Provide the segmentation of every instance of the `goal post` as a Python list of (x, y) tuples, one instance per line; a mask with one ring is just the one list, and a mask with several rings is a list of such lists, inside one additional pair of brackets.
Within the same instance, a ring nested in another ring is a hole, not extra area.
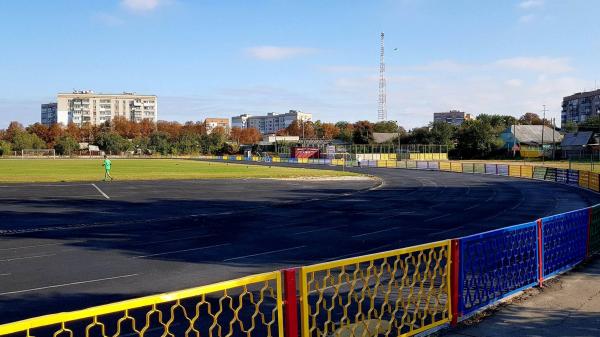
[(56, 153), (54, 149), (24, 149), (22, 150), (21, 151), (21, 157), (24, 158), (34, 158), (55, 159), (56, 157)]

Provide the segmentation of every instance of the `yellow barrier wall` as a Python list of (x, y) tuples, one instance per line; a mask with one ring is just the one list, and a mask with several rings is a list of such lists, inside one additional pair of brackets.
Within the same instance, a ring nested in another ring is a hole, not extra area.
[(579, 185), (580, 187), (589, 188), (589, 172), (585, 171), (579, 171)]
[(458, 162), (450, 162), (451, 170), (451, 171), (455, 172), (462, 173), (462, 164)]
[(521, 166), (521, 177), (528, 178), (533, 178), (533, 166)]
[(377, 167), (386, 167), (387, 165), (387, 161), (385, 160), (378, 160), (376, 164), (377, 164)]
[(509, 165), (509, 176), (514, 177), (520, 177), (521, 175), (521, 170), (519, 165)]
[[(34, 336), (41, 331), (51, 336), (98, 336), (98, 332), (102, 331), (104, 336), (120, 337), (131, 336), (142, 336), (149, 331), (156, 335), (173, 336), (173, 330), (176, 325), (178, 331), (185, 330), (194, 336), (229, 336), (234, 335), (283, 337), (282, 289), (280, 272), (270, 272), (200, 287), (128, 300), (71, 312), (67, 312), (43, 316), (7, 324), (0, 325), (0, 335), (19, 333), (28, 336)], [(138, 329), (137, 334), (128, 333), (133, 324)], [(208, 324), (197, 324), (201, 321), (208, 321)]]
[(596, 173), (589, 172), (589, 188), (595, 191), (600, 191), (600, 188), (599, 175)]
[[(300, 289), (302, 320), (302, 337), (343, 336), (410, 336), (446, 323), (451, 320), (450, 285), (450, 240), (439, 242), (304, 267), (300, 271)], [(372, 330), (372, 334), (362, 334), (357, 331)]]
[(440, 162), (439, 165), (439, 169), (443, 171), (451, 171), (451, 163), (446, 161), (447, 162)]

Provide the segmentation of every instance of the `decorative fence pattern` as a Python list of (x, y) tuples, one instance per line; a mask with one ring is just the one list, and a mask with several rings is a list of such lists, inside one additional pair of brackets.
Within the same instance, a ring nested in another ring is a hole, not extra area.
[(396, 336), (410, 336), (450, 321), (450, 240), (354, 258), (320, 264), (301, 268), (300, 273), (303, 324), (302, 337), (317, 336), (373, 336), (377, 335)]
[(128, 336), (146, 336), (151, 330), (153, 335), (162, 336), (274, 336), (283, 337), (282, 293), (280, 272), (270, 272), (206, 286), (119, 302), (72, 312), (49, 315), (4, 325), (0, 325), (0, 335), (28, 336), (83, 336), (87, 337)]
[(487, 305), (495, 302), (513, 293), (535, 285), (538, 281), (538, 256), (537, 223), (532, 221), (531, 223), (504, 228), (484, 233), (469, 236), (459, 239), (460, 255), (459, 291), (462, 295), (459, 300), (460, 315), (467, 315)]
[(570, 268), (583, 260), (586, 256), (587, 250), (589, 219), (589, 209), (584, 209), (543, 218), (541, 220), (542, 231), (543, 277), (545, 278)]

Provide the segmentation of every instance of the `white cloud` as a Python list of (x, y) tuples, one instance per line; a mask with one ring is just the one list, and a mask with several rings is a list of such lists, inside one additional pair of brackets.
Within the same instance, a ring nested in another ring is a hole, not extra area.
[(495, 62), (495, 65), (504, 68), (529, 71), (543, 73), (551, 73), (553, 74), (570, 72), (574, 69), (570, 64), (567, 58), (536, 57), (535, 57), (517, 57), (513, 58), (502, 59)]
[(524, 9), (530, 9), (534, 8), (541, 7), (544, 5), (544, 0), (522, 0), (518, 5), (519, 8)]
[(121, 0), (121, 5), (127, 9), (134, 12), (148, 12), (153, 10), (157, 8), (163, 1), (159, 0)]
[(252, 57), (261, 60), (265, 60), (269, 61), (278, 60), (311, 54), (316, 52), (316, 49), (312, 48), (298, 47), (288, 47), (266, 46), (257, 46), (257, 47), (246, 48), (246, 53)]
[(523, 85), (523, 81), (518, 79), (508, 79), (510, 80), (506, 80), (505, 83), (507, 86), (514, 87), (521, 87)]

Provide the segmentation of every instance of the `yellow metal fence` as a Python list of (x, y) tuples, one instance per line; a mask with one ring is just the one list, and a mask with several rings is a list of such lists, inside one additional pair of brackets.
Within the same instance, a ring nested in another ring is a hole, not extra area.
[(80, 336), (91, 337), (180, 336), (208, 337), (237, 336), (283, 337), (282, 293), (280, 272), (270, 272), (195, 288), (145, 297), (99, 306), (77, 311), (54, 314), (11, 323), (0, 326), (0, 335), (69, 337)]
[(302, 317), (302, 337), (317, 337), (334, 336), (338, 337), (395, 336), (410, 336), (448, 322), (451, 318), (450, 287), (450, 240), (375, 254), (303, 267), (300, 272), (300, 294)]

